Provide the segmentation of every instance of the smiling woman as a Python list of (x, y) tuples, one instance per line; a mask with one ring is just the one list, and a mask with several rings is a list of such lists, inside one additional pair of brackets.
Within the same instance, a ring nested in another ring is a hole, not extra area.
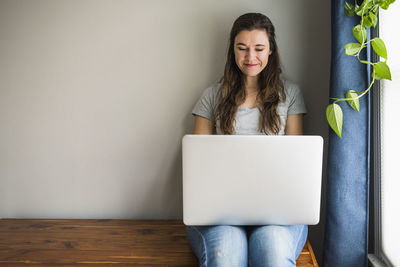
[[(284, 84), (280, 76), (282, 72), (275, 34), (275, 28), (269, 18), (261, 14), (251, 13), (240, 16), (234, 23), (230, 35), (230, 41), (222, 84), (213, 90), (220, 99), (214, 100), (216, 108), (214, 112), (218, 117), (216, 121), (216, 132), (226, 134), (240, 133), (255, 134), (302, 134), (302, 115), (296, 115), (305, 113), (305, 108), (297, 113), (287, 113), (287, 106), (295, 101), (299, 102), (300, 106), (304, 106), (303, 99), (298, 88), (288, 83)], [(249, 125), (249, 119), (243, 120), (237, 119), (242, 116), (243, 108), (255, 108), (251, 114), (245, 114), (246, 119), (250, 117), (255, 121)], [(235, 126), (248, 125), (244, 127), (251, 130), (242, 131)], [(295, 129), (291, 126), (291, 122), (299, 126)], [(289, 121), (288, 115), (292, 115)], [(235, 116), (237, 116), (235, 125)], [(287, 131), (290, 129), (295, 131)]]
[[(230, 35), (230, 44), (222, 83), (216, 83), (209, 87), (197, 103), (192, 112), (195, 118), (194, 134), (227, 134), (266, 135), (302, 134), (302, 117), (306, 110), (301, 93), (297, 86), (281, 79), (281, 70), (279, 56), (275, 38), (275, 28), (269, 19), (264, 15), (257, 13), (248, 13), (237, 18), (233, 25)], [(215, 226), (188, 226), (187, 231), (189, 243), (199, 259), (200, 266), (269, 266), (295, 266), (297, 259), (306, 240), (308, 229), (306, 225), (260, 225), (252, 226), (219, 225)]]

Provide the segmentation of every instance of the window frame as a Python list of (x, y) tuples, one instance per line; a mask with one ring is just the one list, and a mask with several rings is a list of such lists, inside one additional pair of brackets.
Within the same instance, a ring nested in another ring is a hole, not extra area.
[[(393, 267), (389, 260), (383, 251), (382, 246), (382, 224), (381, 193), (381, 114), (381, 90), (380, 81), (376, 79), (371, 91), (371, 110), (370, 117), (371, 121), (370, 132), (371, 139), (370, 140), (370, 165), (371, 168), (370, 173), (370, 191), (369, 189), (370, 198), (369, 205), (370, 203), (369, 211), (370, 215), (369, 220), (369, 252), (368, 256), (369, 266), (376, 267)], [(371, 29), (371, 39), (379, 36), (379, 22), (376, 27)], [(373, 62), (376, 62), (381, 59), (372, 50), (370, 51)], [(378, 15), (378, 21), (380, 21), (379, 14)]]

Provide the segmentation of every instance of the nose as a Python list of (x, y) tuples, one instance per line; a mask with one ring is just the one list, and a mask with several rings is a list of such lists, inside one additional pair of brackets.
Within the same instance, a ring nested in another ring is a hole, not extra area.
[(254, 50), (250, 49), (249, 49), (246, 55), (246, 59), (250, 61), (254, 59), (256, 54)]

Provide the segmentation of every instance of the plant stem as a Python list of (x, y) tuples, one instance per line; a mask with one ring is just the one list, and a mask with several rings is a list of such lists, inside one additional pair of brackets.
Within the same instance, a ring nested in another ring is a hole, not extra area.
[(361, 60), (357, 54), (357, 58), (360, 63), (368, 64), (372, 66), (373, 66), (375, 65), (376, 64), (368, 61)]
[(375, 76), (373, 72), (373, 78), (369, 86), (369, 87), (356, 97), (352, 98), (331, 98), (332, 100), (336, 100), (332, 103), (334, 103), (342, 101), (353, 100), (361, 98), (361, 97), (367, 93), (368, 93), (368, 91), (372, 88), (372, 84), (373, 85), (375, 81)]

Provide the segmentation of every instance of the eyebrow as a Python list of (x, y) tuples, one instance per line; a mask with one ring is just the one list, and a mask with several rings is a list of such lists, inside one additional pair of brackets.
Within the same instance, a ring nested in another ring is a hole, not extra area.
[[(245, 46), (247, 45), (243, 43), (238, 43), (235, 45), (240, 46), (238, 45)], [(265, 47), (265, 45), (261, 44), (256, 44), (256, 46), (261, 46)]]

